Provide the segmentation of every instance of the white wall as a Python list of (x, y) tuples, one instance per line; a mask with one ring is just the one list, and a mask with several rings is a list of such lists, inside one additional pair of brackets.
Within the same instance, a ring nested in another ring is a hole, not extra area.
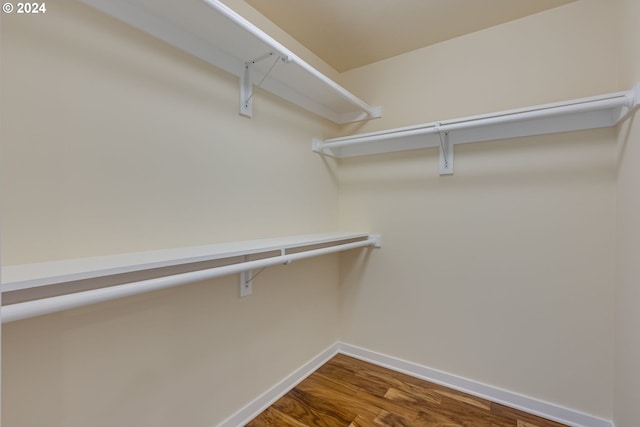
[[(620, 127), (618, 137), (618, 157), (617, 168), (618, 180), (617, 203), (617, 242), (616, 325), (615, 390), (614, 397), (614, 420), (617, 427), (636, 427), (640, 418), (640, 367), (638, 362), (640, 358), (640, 184), (640, 118), (637, 111), (634, 118)], [(636, 0), (619, 0), (620, 15), (617, 27), (621, 33), (620, 42), (620, 80), (622, 85), (629, 86), (640, 83), (640, 3)]]
[[(607, 419), (612, 417), (615, 214), (615, 129), (606, 129), (456, 146), (455, 176), (439, 177), (437, 149), (346, 159), (340, 161), (340, 219), (342, 228), (370, 229), (383, 234), (383, 249), (366, 259), (366, 268), (352, 267), (356, 255), (344, 256), (341, 274), (341, 338), (347, 342)], [(384, 106), (385, 117), (356, 129), (365, 131), (427, 122), (617, 91), (615, 9), (600, 0), (584, 0), (520, 20), (429, 47), (345, 73), (342, 81), (359, 94), (370, 94), (370, 102)]]
[[(311, 152), (308, 141), (330, 127), (327, 123), (259, 90), (251, 121), (237, 115), (237, 79), (71, 0), (47, 3), (47, 14), (34, 17), (2, 14), (2, 40), (2, 252), (4, 265), (180, 246), (336, 230), (338, 224), (336, 167)], [(215, 425), (338, 339), (338, 261), (335, 255), (266, 270), (256, 281), (253, 297), (238, 299), (236, 276), (3, 325), (3, 421), (4, 426), (140, 426)]]

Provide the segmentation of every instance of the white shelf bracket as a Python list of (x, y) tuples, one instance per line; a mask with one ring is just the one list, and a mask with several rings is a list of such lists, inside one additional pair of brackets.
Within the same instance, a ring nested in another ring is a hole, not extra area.
[[(255, 277), (252, 270), (248, 270), (239, 272), (239, 297), (245, 297), (251, 295), (253, 286), (253, 280)], [(244, 262), (248, 262), (249, 260), (247, 256), (244, 256)]]
[(252, 105), (253, 89), (251, 80), (251, 76), (249, 63), (245, 63), (244, 70), (240, 77), (240, 105), (239, 114), (246, 117), (251, 118), (252, 116)]
[[(270, 52), (252, 60), (248, 61), (244, 64), (244, 70), (240, 78), (240, 115), (251, 118), (252, 116), (252, 109), (253, 87), (251, 79), (251, 66), (256, 63), (270, 57), (276, 54), (274, 52)], [(261, 87), (262, 84), (280, 60), (281, 62), (288, 63), (292, 61), (289, 57), (284, 57), (279, 55), (257, 85), (257, 87)]]
[[(239, 291), (240, 297), (245, 297), (251, 295), (253, 286), (253, 280), (264, 271), (266, 267), (262, 267), (256, 274), (253, 274), (253, 270), (240, 271), (239, 276)], [(280, 256), (283, 257), (286, 255), (286, 249), (281, 247), (280, 252)], [(293, 261), (287, 260), (281, 265), (288, 265)], [(244, 259), (246, 263), (249, 261), (246, 255)]]
[(454, 175), (454, 170), (453, 166), (454, 162), (454, 154), (453, 145), (449, 139), (449, 133), (440, 129), (440, 124), (435, 124), (436, 131), (439, 135), (440, 140), (439, 161), (439, 171), (440, 175)]
[(253, 278), (254, 278), (252, 269), (247, 271), (243, 271), (239, 273), (239, 296), (244, 297), (248, 296), (252, 294)]

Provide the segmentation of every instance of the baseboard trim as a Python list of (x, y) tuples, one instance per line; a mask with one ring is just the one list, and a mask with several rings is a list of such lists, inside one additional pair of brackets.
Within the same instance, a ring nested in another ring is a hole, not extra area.
[(243, 426), (253, 419), (277, 400), (284, 395), (338, 353), (339, 343), (335, 343), (329, 347), (289, 375), (284, 379), (234, 414), (218, 425), (218, 427), (234, 427)]
[(572, 427), (613, 427), (613, 423), (587, 414), (491, 386), (423, 366), (397, 358), (345, 343), (338, 343), (338, 352), (362, 360), (429, 381), (482, 398), (568, 425)]
[(216, 427), (234, 427), (243, 426), (292, 389), (335, 355), (340, 353), (460, 391), (555, 421), (574, 427), (615, 427), (611, 421), (602, 419), (577, 411), (464, 378), (370, 350), (345, 343), (337, 342), (326, 349), (299, 368), (277, 384), (221, 423)]

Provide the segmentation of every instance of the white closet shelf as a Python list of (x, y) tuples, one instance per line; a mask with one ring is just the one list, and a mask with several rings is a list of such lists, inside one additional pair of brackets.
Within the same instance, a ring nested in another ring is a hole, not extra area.
[(372, 107), (320, 72), (244, 18), (218, 0), (196, 0), (182, 1), (160, 0), (80, 0), (85, 3), (165, 42), (239, 77), (241, 94), (240, 107), (241, 114), (251, 117), (252, 91), (251, 79), (258, 83), (267, 75), (260, 87), (303, 108), (338, 124), (367, 120), (381, 116), (381, 107)]
[[(626, 118), (637, 108), (640, 101), (640, 83), (632, 90), (566, 101), (461, 118), (453, 119), (394, 129), (330, 139), (312, 141), (312, 150), (321, 154), (341, 158), (416, 149), (434, 147), (441, 147), (441, 174), (451, 173), (453, 162), (452, 145), (476, 142), (588, 129), (613, 126)], [(443, 152), (448, 156), (448, 165), (444, 165)]]
[(247, 241), (243, 241), (197, 246), (103, 256), (28, 264), (2, 266), (2, 291), (6, 292), (24, 289), (133, 272), (221, 259), (252, 255), (276, 251), (284, 255), (288, 250), (316, 245), (337, 245), (348, 240), (357, 240), (366, 241), (373, 237), (365, 233), (335, 232), (331, 233), (295, 236)]
[[(251, 270), (286, 264), (299, 260), (359, 248), (381, 246), (381, 236), (362, 233), (329, 233), (227, 243), (172, 249), (22, 265), (2, 267), (2, 292), (19, 291), (27, 292), (43, 290), (45, 286), (70, 283), (81, 280), (105, 278), (116, 275), (152, 270), (164, 267), (185, 266), (203, 261), (226, 260), (223, 265), (167, 274), (159, 277), (85, 290), (75, 289), (68, 293), (20, 302), (3, 306), (1, 313), (3, 323), (56, 312), (181, 285), (240, 273), (240, 296), (250, 295), (253, 278)], [(257, 255), (258, 259), (250, 260), (250, 255)]]

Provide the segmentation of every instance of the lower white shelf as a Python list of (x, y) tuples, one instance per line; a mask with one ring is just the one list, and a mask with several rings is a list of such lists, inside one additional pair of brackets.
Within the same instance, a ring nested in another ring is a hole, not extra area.
[[(83, 281), (178, 266), (188, 271), (120, 284), (75, 292), (67, 289), (64, 294), (24, 301), (3, 306), (1, 314), (3, 323), (56, 312), (82, 306), (195, 282), (282, 264), (286, 264), (303, 259), (368, 246), (380, 247), (380, 236), (363, 233), (329, 233), (229, 243), (98, 257), (2, 267), (2, 294), (48, 288), (56, 285), (66, 285)], [(223, 264), (205, 268), (198, 266), (189, 271), (189, 266), (208, 261), (217, 261)]]

